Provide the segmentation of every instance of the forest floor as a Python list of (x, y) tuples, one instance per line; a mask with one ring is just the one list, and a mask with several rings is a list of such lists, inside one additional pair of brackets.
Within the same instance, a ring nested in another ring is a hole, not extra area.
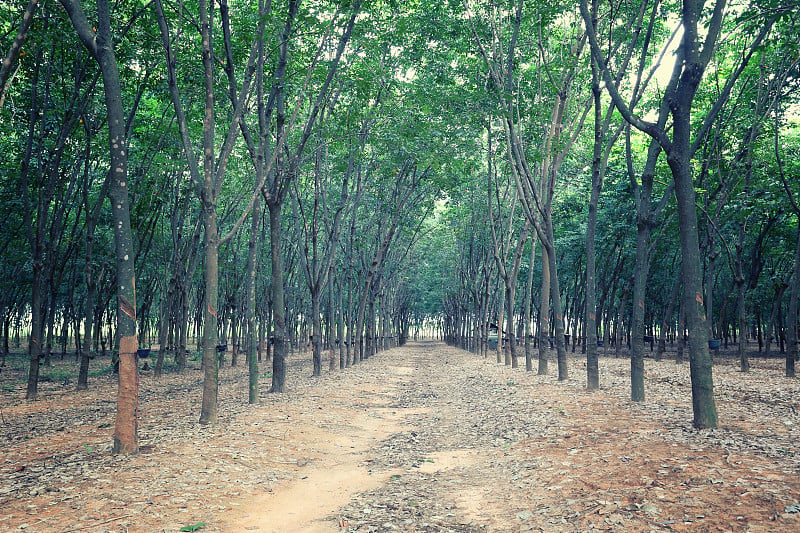
[[(570, 380), (557, 382), (554, 361), (547, 377), (503, 365), (438, 343), (418, 342), (382, 353), (350, 368), (311, 379), (308, 353), (291, 357), (285, 394), (261, 394), (260, 405), (247, 406), (246, 367), (221, 368), (219, 423), (210, 428), (198, 425), (202, 375), (196, 368), (156, 379), (150, 371), (142, 373), (139, 433), (142, 453), (132, 457), (110, 456), (116, 389), (113, 375), (93, 376), (89, 390), (77, 392), (69, 377), (44, 382), (38, 402), (24, 401), (24, 364), (12, 358), (0, 374), (0, 531), (69, 532), (243, 531), (284, 532), (683, 531), (800, 532), (800, 380), (784, 378), (780, 359), (754, 359), (751, 373), (739, 373), (733, 360), (720, 359), (715, 367), (715, 390), (720, 421), (718, 430), (693, 430), (688, 363), (646, 361), (646, 403), (630, 402), (627, 359), (601, 358), (601, 391), (586, 392), (584, 360), (576, 355), (570, 358)], [(74, 361), (61, 370), (74, 372)], [(263, 390), (270, 385), (265, 371)]]

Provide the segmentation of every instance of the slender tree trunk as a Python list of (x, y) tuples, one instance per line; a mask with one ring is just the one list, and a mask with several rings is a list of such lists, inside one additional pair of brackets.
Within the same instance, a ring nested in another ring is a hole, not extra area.
[(708, 344), (708, 334), (702, 292), (702, 275), (694, 184), (692, 177), (690, 153), (690, 140), (691, 128), (688, 111), (684, 114), (674, 112), (674, 148), (668, 157), (668, 162), (672, 170), (678, 207), (682, 257), (683, 305), (689, 331), (689, 353), (692, 389), (693, 423), (696, 428), (712, 428), (717, 426), (717, 413), (713, 390), (713, 379), (712, 364)]
[(339, 368), (342, 369), (346, 368), (347, 364), (347, 360), (345, 352), (345, 338), (344, 334), (345, 314), (345, 310), (343, 305), (344, 301), (344, 288), (341, 282), (341, 278), (339, 278), (336, 289), (336, 328), (336, 341), (339, 354)]
[(211, 19), (206, 0), (199, 0), (199, 19), (201, 31), (205, 100), (203, 126), (203, 176), (199, 192), (205, 236), (204, 294), (202, 344), (202, 361), (204, 376), (203, 391), (199, 423), (203, 425), (216, 424), (218, 405), (218, 371), (219, 361), (217, 353), (219, 309), (218, 303), (219, 295), (219, 249), (220, 243), (217, 223), (217, 212), (214, 151), (215, 147), (214, 70), (213, 65)]
[(42, 309), (42, 274), (43, 266), (40, 261), (34, 260), (32, 282), (31, 313), (31, 331), (28, 344), (29, 360), (29, 368), (26, 395), (26, 399), (33, 400), (37, 398), (38, 394), (38, 382), (41, 356), (42, 354), (42, 334), (43, 330)]
[[(599, 368), (597, 339), (596, 264), (595, 240), (597, 221), (597, 210), (603, 182), (602, 159), (601, 151), (603, 142), (601, 96), (597, 67), (592, 57), (592, 73), (593, 83), (592, 88), (594, 104), (594, 119), (595, 117), (592, 169), (592, 187), (588, 206), (587, 225), (585, 240), (586, 264), (586, 281), (585, 320), (587, 344), (586, 349), (587, 389), (592, 390), (599, 389)], [(597, 26), (596, 7), (593, 7), (593, 26)]]
[(112, 208), (115, 248), (118, 307), (117, 318), (117, 337), (119, 341), (119, 383), (113, 453), (133, 454), (138, 452), (138, 402), (139, 380), (136, 352), (138, 348), (136, 325), (136, 302), (134, 261), (135, 253), (130, 222), (130, 211), (127, 184), (127, 145), (120, 79), (112, 38), (110, 8), (107, 0), (97, 0), (98, 29), (96, 34), (86, 18), (77, 0), (61, 0), (68, 13), (81, 40), (98, 62), (103, 77), (109, 132), (111, 182), (109, 192)]
[(507, 323), (508, 337), (507, 357), (506, 364), (511, 364), (512, 368), (518, 368), (518, 363), (516, 329), (516, 324), (514, 311), (516, 300), (517, 279), (521, 265), (524, 248), (531, 230), (531, 223), (526, 219), (518, 238), (518, 243), (511, 266), (510, 271), (507, 271), (506, 290)]
[(282, 203), (268, 202), (270, 225), (270, 233), (273, 317), (273, 367), (272, 384), (270, 392), (279, 393), (285, 392), (285, 364), (287, 352), (287, 348), (285, 343), (286, 333), (285, 306), (283, 279), (284, 278), (281, 243), (282, 235), (281, 219)]
[[(56, 302), (58, 294), (58, 287), (60, 284), (54, 277), (53, 269), (49, 268), (47, 285), (50, 287), (50, 295), (46, 309), (46, 320), (43, 327), (46, 328), (46, 338), (44, 346), (43, 359), (42, 364), (47, 367), (52, 366), (52, 352), (55, 322)], [(80, 318), (76, 315), (73, 302), (74, 298), (74, 284), (72, 282), (65, 311), (65, 322), (72, 322), (75, 335), (75, 352), (77, 360), (82, 350), (82, 346), (80, 334)]]
[(505, 351), (505, 365), (510, 365), (515, 369), (518, 365), (516, 346), (515, 324), (514, 315), (514, 307), (516, 292), (516, 279), (510, 279), (505, 289), (506, 295), (506, 315), (507, 345)]
[(497, 322), (498, 328), (498, 336), (496, 350), (496, 362), (499, 364), (503, 362), (503, 352), (505, 343), (504, 338), (504, 325), (506, 293), (502, 288), (502, 281), (499, 276), (497, 290), (499, 297)]
[(246, 279), (246, 329), (249, 341), (247, 349), (248, 371), (248, 403), (253, 404), (258, 403), (258, 375), (259, 371), (258, 362), (258, 353), (259, 339), (256, 321), (256, 266), (258, 253), (262, 211), (261, 197), (257, 194), (253, 207), (250, 232), (250, 238), (248, 244), (248, 255), (245, 275)]
[(204, 297), (202, 343), (202, 363), (204, 377), (200, 419), (199, 423), (204, 425), (216, 423), (218, 408), (218, 380), (219, 356), (217, 352), (218, 334), (218, 299), (219, 285), (218, 281), (219, 271), (218, 259), (219, 255), (219, 239), (217, 226), (216, 203), (204, 198), (203, 215), (206, 236), (205, 249), (204, 282)]
[(563, 381), (568, 379), (568, 373), (567, 354), (565, 349), (564, 322), (563, 312), (561, 300), (555, 249), (553, 247), (554, 239), (552, 219), (550, 210), (548, 210), (545, 219), (545, 227), (547, 235), (547, 242), (543, 243), (543, 247), (548, 246), (552, 247), (548, 250), (548, 258), (550, 269), (550, 277), (551, 299), (553, 310), (555, 332), (555, 344), (557, 353), (558, 371), (558, 380)]
[[(26, 393), (26, 399), (35, 400), (38, 395), (38, 384), (42, 346), (42, 326), (43, 272), (44, 266), (42, 258), (40, 231), (38, 226), (43, 223), (41, 214), (37, 219), (35, 227), (32, 217), (33, 210), (42, 211), (34, 207), (29, 197), (31, 165), (33, 161), (33, 147), (36, 134), (36, 123), (40, 120), (38, 87), (39, 83), (39, 65), (43, 62), (41, 49), (36, 54), (36, 65), (31, 85), (31, 105), (26, 143), (26, 151), (22, 163), (21, 174), (22, 214), (31, 250), (32, 275), (31, 290), (31, 332), (29, 336), (28, 345), (29, 366)], [(45, 194), (44, 188), (39, 194)]]
[(327, 348), (329, 351), (329, 371), (335, 371), (337, 366), (336, 357), (336, 348), (337, 326), (336, 313), (334, 305), (334, 279), (333, 266), (330, 266), (328, 276), (328, 294), (326, 314), (327, 314), (327, 329), (326, 333), (327, 343)]
[(788, 346), (785, 359), (787, 377), (795, 377), (795, 364), (799, 357), (798, 348), (798, 304), (800, 292), (800, 214), (798, 220), (797, 242), (796, 245), (792, 280), (790, 287), (790, 294), (788, 314), (787, 335), (787, 342)]
[(679, 305), (677, 333), (677, 343), (675, 361), (677, 365), (684, 361), (684, 354), (686, 342), (685, 341), (685, 317), (683, 312), (682, 291), (681, 294), (681, 301)]
[(524, 303), (525, 339), (524, 341), (525, 349), (526, 371), (533, 371), (531, 337), (532, 331), (531, 314), (534, 280), (534, 268), (536, 253), (536, 234), (534, 233), (531, 243), (531, 251), (528, 272), (528, 277), (526, 285)]
[[(737, 323), (740, 331), (745, 331), (746, 325), (745, 291), (745, 280), (741, 278), (741, 281), (737, 281), (736, 285), (737, 289)], [(743, 341), (745, 336), (740, 336), (740, 341), (737, 350), (740, 363), (740, 370), (743, 372), (749, 372), (749, 360), (747, 354), (745, 343)]]
[[(87, 220), (85, 231), (86, 232), (85, 243), (86, 248), (85, 257), (86, 260), (84, 269), (85, 275), (86, 293), (86, 297), (84, 305), (85, 329), (86, 341), (81, 354), (77, 386), (77, 390), (86, 390), (88, 387), (88, 379), (89, 363), (91, 358), (92, 342), (95, 327), (94, 318), (96, 311), (96, 306), (97, 284), (95, 279), (93, 261), (94, 222)], [(87, 219), (90, 215), (87, 212)]]
[(637, 210), (637, 243), (633, 285), (633, 307), (631, 311), (632, 321), (631, 357), (630, 364), (631, 400), (635, 402), (643, 402), (645, 398), (644, 377), (644, 324), (647, 282), (649, 277), (650, 263), (651, 226), (650, 221), (650, 191), (645, 187), (641, 187)]
[(186, 367), (187, 361), (189, 318), (189, 284), (185, 271), (180, 282), (181, 300), (180, 301), (178, 323), (178, 346), (176, 354), (176, 358), (177, 368), (179, 373), (184, 371)]
[(539, 361), (538, 362), (538, 375), (546, 375), (548, 372), (550, 323), (549, 322), (550, 305), (551, 283), (549, 255), (546, 246), (541, 246), (542, 260), (542, 270), (541, 299), (538, 320), (539, 325), (538, 346)]
[(321, 357), (322, 347), (321, 343), (322, 331), (320, 320), (320, 312), (321, 308), (320, 303), (321, 296), (318, 289), (311, 292), (312, 308), (312, 348), (313, 370), (313, 376), (321, 376)]
[(154, 377), (160, 377), (163, 372), (163, 368), (166, 352), (167, 337), (169, 328), (169, 299), (168, 295), (172, 293), (168, 290), (166, 295), (162, 294), (159, 314), (158, 337), (158, 343), (159, 347), (156, 362), (154, 368)]
[(680, 278), (678, 277), (675, 281), (669, 302), (665, 310), (661, 325), (661, 330), (658, 345), (655, 356), (655, 361), (660, 361), (666, 349), (666, 339), (671, 327), (671, 323), (674, 312), (675, 304), (680, 293)]

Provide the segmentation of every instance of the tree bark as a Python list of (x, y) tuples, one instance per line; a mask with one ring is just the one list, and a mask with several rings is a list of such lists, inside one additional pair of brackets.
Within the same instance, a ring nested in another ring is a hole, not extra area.
[(112, 206), (115, 247), (118, 309), (117, 314), (117, 336), (119, 340), (119, 385), (113, 447), (113, 453), (132, 454), (138, 452), (138, 402), (139, 378), (136, 353), (138, 348), (136, 321), (136, 305), (134, 253), (127, 182), (127, 161), (128, 153), (122, 99), (122, 90), (112, 37), (110, 8), (107, 0), (97, 0), (97, 12), (98, 16), (97, 33), (93, 31), (77, 0), (61, 0), (81, 40), (97, 61), (102, 73), (108, 119), (110, 155), (110, 183), (109, 196)]
[[(594, 107), (594, 133), (591, 186), (590, 200), (588, 205), (587, 226), (585, 238), (586, 268), (586, 292), (585, 305), (586, 349), (587, 389), (592, 390), (599, 389), (599, 370), (597, 336), (597, 324), (596, 315), (597, 311), (596, 264), (595, 239), (597, 222), (597, 210), (603, 183), (602, 154), (603, 133), (601, 102), (601, 93), (596, 58), (592, 57), (592, 88)], [(592, 12), (592, 24), (596, 29), (597, 23), (596, 2), (594, 2)]]
[(219, 285), (218, 281), (219, 271), (218, 259), (219, 255), (219, 237), (217, 225), (216, 202), (204, 194), (202, 199), (203, 205), (203, 220), (205, 231), (203, 327), (202, 343), (203, 390), (199, 423), (203, 425), (215, 424), (217, 420), (218, 408), (218, 392), (219, 384), (218, 380), (219, 358), (217, 351), (218, 337), (218, 299)]
[(667, 159), (673, 175), (677, 200), (681, 242), (683, 291), (682, 302), (689, 332), (689, 353), (692, 387), (693, 421), (695, 428), (712, 428), (717, 426), (717, 413), (713, 390), (712, 363), (708, 345), (708, 331), (704, 309), (702, 290), (702, 273), (696, 210), (695, 204), (696, 200), (691, 168), (690, 147), (691, 124), (689, 118), (689, 109), (683, 109), (685, 105), (675, 104), (677, 109), (673, 112), (674, 146)]
[(780, 121), (780, 111), (777, 105), (775, 111), (774, 146), (775, 155), (781, 181), (797, 220), (797, 236), (793, 272), (790, 287), (790, 294), (788, 315), (787, 336), (788, 347), (785, 357), (785, 373), (787, 377), (796, 377), (796, 363), (800, 355), (798, 323), (798, 307), (800, 303), (800, 206), (797, 201), (794, 190), (790, 187), (790, 183), (785, 174), (783, 160), (781, 154), (781, 148), (779, 131)]
[(286, 333), (284, 278), (281, 241), (282, 237), (281, 217), (282, 203), (268, 201), (270, 228), (271, 274), (272, 274), (271, 285), (273, 308), (273, 357), (272, 366), (273, 372), (270, 392), (277, 393), (285, 392), (285, 379), (287, 348), (285, 341)]
[(259, 338), (256, 317), (256, 267), (259, 247), (262, 212), (262, 204), (260, 194), (256, 199), (253, 206), (250, 234), (248, 245), (248, 255), (245, 275), (247, 280), (245, 289), (246, 295), (246, 331), (248, 336), (247, 351), (248, 373), (248, 403), (253, 404), (258, 403), (259, 394), (258, 390), (259, 356)]
[(531, 340), (532, 330), (531, 312), (534, 282), (534, 268), (536, 253), (536, 236), (534, 232), (531, 242), (531, 250), (528, 271), (528, 277), (525, 289), (524, 308), (524, 320), (525, 326), (524, 333), (525, 337), (524, 341), (525, 351), (526, 371), (533, 371), (532, 352)]
[(798, 342), (798, 303), (800, 299), (800, 218), (798, 215), (798, 227), (792, 280), (790, 286), (790, 293), (789, 306), (787, 320), (787, 347), (785, 359), (786, 371), (786, 377), (795, 377), (795, 364), (799, 357)]
[(549, 253), (545, 246), (541, 246), (542, 262), (542, 273), (540, 301), (540, 307), (538, 317), (539, 330), (538, 341), (538, 375), (548, 375), (550, 322), (549, 318), (550, 312), (550, 303), (551, 283)]

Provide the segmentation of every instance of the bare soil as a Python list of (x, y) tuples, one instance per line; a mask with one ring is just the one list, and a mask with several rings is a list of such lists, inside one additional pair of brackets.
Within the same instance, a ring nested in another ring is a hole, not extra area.
[[(141, 387), (140, 455), (129, 457), (110, 456), (116, 389), (114, 374), (95, 375), (88, 391), (74, 391), (74, 362), (57, 362), (35, 403), (24, 400), (24, 361), (12, 357), (0, 373), (0, 531), (69, 532), (238, 531), (285, 532), (688, 531), (800, 532), (800, 457), (796, 452), (800, 430), (800, 380), (784, 378), (780, 359), (753, 359), (753, 370), (745, 375), (724, 358), (715, 367), (715, 388), (721, 425), (717, 430), (693, 430), (688, 363), (646, 361), (646, 403), (630, 403), (627, 359), (601, 358), (601, 391), (585, 391), (584, 361), (577, 355), (570, 358), (570, 379), (559, 383), (555, 375), (540, 376), (440, 344), (424, 342), (389, 350), (353, 367), (311, 379), (308, 353), (290, 360), (287, 394), (262, 394), (260, 405), (248, 406), (245, 367), (221, 368), (220, 420), (213, 428), (198, 425), (201, 376), (197, 368), (157, 378), (143, 371)], [(96, 361), (96, 371), (109, 362)]]

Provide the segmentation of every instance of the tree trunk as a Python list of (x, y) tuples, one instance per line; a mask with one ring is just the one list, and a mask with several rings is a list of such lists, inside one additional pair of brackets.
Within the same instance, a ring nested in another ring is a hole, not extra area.
[(551, 285), (549, 254), (546, 246), (541, 246), (542, 260), (542, 270), (541, 297), (538, 321), (539, 325), (538, 346), (539, 361), (538, 362), (538, 375), (546, 375), (548, 372), (550, 323), (549, 322)]
[(245, 275), (246, 313), (246, 329), (248, 336), (247, 351), (248, 373), (248, 404), (258, 404), (258, 376), (259, 368), (258, 363), (259, 359), (258, 355), (259, 339), (256, 321), (256, 266), (259, 248), (259, 242), (262, 212), (261, 194), (254, 199), (249, 240), (248, 245), (248, 255)]
[[(745, 279), (737, 280), (736, 286), (737, 288), (737, 325), (740, 332), (745, 331), (746, 325), (745, 292)], [(745, 336), (740, 334), (740, 337), (737, 350), (740, 363), (740, 370), (743, 372), (748, 372), (750, 367), (745, 342), (744, 343)]]
[(498, 278), (497, 292), (499, 296), (497, 321), (498, 329), (498, 338), (495, 352), (496, 358), (496, 362), (499, 364), (503, 362), (503, 352), (505, 344), (504, 335), (504, 327), (506, 293), (501, 287), (502, 280)]
[(558, 381), (564, 381), (568, 379), (568, 373), (567, 354), (565, 349), (564, 324), (563, 313), (561, 300), (555, 249), (553, 245), (555, 241), (554, 238), (551, 210), (549, 208), (545, 217), (545, 230), (547, 235), (547, 239), (543, 240), (543, 247), (549, 247), (548, 252), (548, 257), (550, 274), (551, 296), (553, 311), (555, 331), (555, 344), (557, 353), (558, 371)]
[[(696, 428), (712, 428), (717, 426), (717, 413), (713, 390), (713, 380), (712, 365), (708, 344), (708, 330), (703, 306), (701, 258), (700, 254), (695, 195), (690, 156), (690, 141), (691, 127), (688, 108), (684, 113), (674, 112), (674, 147), (667, 159), (672, 171), (678, 207), (682, 260), (683, 306), (689, 331), (689, 355), (691, 375), (693, 414), (693, 423)], [(682, 107), (687, 104), (678, 104)]]
[(96, 303), (97, 285), (94, 273), (93, 260), (94, 222), (87, 219), (91, 216), (87, 212), (87, 218), (85, 244), (86, 248), (85, 257), (86, 261), (84, 266), (86, 290), (86, 297), (84, 305), (85, 331), (86, 340), (84, 344), (84, 350), (81, 351), (79, 373), (78, 375), (77, 390), (86, 390), (88, 387), (88, 377), (89, 363), (91, 358), (92, 342), (95, 327), (94, 320)]
[(644, 322), (647, 282), (649, 277), (650, 261), (650, 247), (652, 227), (650, 221), (650, 191), (643, 185), (640, 192), (640, 197), (637, 203), (637, 233), (636, 262), (633, 277), (633, 307), (631, 311), (632, 321), (632, 334), (630, 364), (631, 400), (635, 402), (643, 402), (645, 398), (644, 377)]
[(162, 293), (159, 315), (158, 343), (159, 347), (156, 362), (154, 368), (154, 377), (160, 377), (163, 372), (163, 368), (166, 352), (167, 337), (169, 328), (169, 297), (170, 291), (168, 290), (166, 295)]
[(29, 358), (29, 366), (26, 395), (26, 399), (31, 400), (35, 400), (38, 395), (38, 381), (40, 365), (40, 361), (42, 353), (42, 334), (43, 330), (42, 309), (42, 294), (43, 290), (42, 285), (42, 277), (43, 266), (40, 261), (34, 259), (33, 266), (31, 308), (31, 329), (28, 346)]
[(317, 289), (311, 293), (312, 307), (312, 346), (313, 376), (321, 376), (321, 361), (322, 345), (321, 343), (322, 331), (320, 319), (320, 303), (321, 295)]
[(270, 222), (270, 234), (272, 287), (273, 319), (274, 328), (273, 333), (273, 367), (272, 384), (270, 392), (279, 393), (285, 392), (285, 364), (287, 352), (287, 348), (285, 343), (286, 333), (285, 306), (283, 279), (284, 275), (283, 271), (281, 242), (282, 236), (281, 217), (282, 203), (268, 202), (268, 206)]
[(534, 233), (531, 243), (531, 251), (528, 272), (528, 277), (525, 289), (524, 308), (524, 318), (525, 326), (524, 333), (525, 337), (524, 341), (525, 351), (526, 371), (533, 371), (531, 337), (532, 331), (531, 314), (534, 280), (534, 268), (536, 253), (536, 234)]
[(336, 301), (336, 342), (339, 354), (339, 368), (342, 369), (346, 368), (347, 364), (347, 360), (345, 350), (345, 345), (344, 326), (346, 313), (343, 305), (344, 301), (344, 288), (342, 285), (341, 278), (338, 278), (336, 294), (337, 294)]
[[(43, 274), (44, 266), (42, 257), (41, 231), (38, 227), (43, 221), (40, 208), (35, 208), (29, 198), (31, 165), (33, 161), (33, 147), (36, 134), (36, 122), (40, 119), (38, 110), (39, 100), (38, 92), (39, 76), (39, 65), (42, 61), (42, 55), (40, 50), (36, 58), (36, 66), (31, 85), (31, 106), (26, 143), (26, 152), (23, 159), (21, 171), (21, 191), (23, 199), (22, 207), (24, 224), (31, 249), (32, 276), (31, 289), (31, 328), (28, 343), (29, 366), (26, 393), (26, 399), (35, 400), (38, 395), (38, 384), (42, 346), (43, 319), (42, 314), (42, 301), (44, 292), (43, 283)], [(35, 226), (32, 216), (34, 210), (40, 213)], [(39, 195), (44, 195), (46, 190), (41, 190)]]
[(678, 277), (675, 281), (669, 302), (666, 308), (662, 319), (661, 330), (655, 356), (656, 362), (661, 360), (666, 349), (666, 339), (671, 328), (673, 314), (676, 302), (680, 293), (680, 278)]
[[(597, 336), (596, 266), (595, 240), (597, 221), (597, 210), (603, 183), (602, 157), (601, 150), (603, 142), (601, 99), (601, 92), (598, 76), (597, 66), (592, 57), (592, 75), (593, 81), (592, 88), (594, 104), (594, 116), (595, 120), (592, 167), (592, 184), (590, 198), (588, 206), (587, 225), (585, 240), (586, 266), (586, 296), (585, 301), (586, 351), (587, 389), (592, 390), (599, 389), (599, 370)], [(596, 8), (593, 8), (592, 25), (597, 27)]]
[(793, 271), (793, 275), (790, 287), (790, 292), (789, 307), (787, 321), (787, 342), (788, 346), (785, 357), (786, 371), (786, 377), (795, 377), (795, 363), (798, 359), (799, 354), (798, 345), (798, 305), (800, 290), (800, 213), (798, 219), (798, 228)]
[(507, 345), (504, 351), (505, 357), (504, 362), (506, 366), (510, 365), (515, 369), (518, 365), (516, 346), (515, 324), (514, 315), (514, 307), (516, 291), (516, 279), (509, 279), (509, 283), (505, 287), (506, 313)]
[(205, 0), (199, 0), (199, 19), (202, 39), (202, 56), (205, 94), (203, 128), (203, 174), (199, 192), (205, 236), (204, 292), (202, 346), (202, 361), (204, 376), (203, 391), (199, 423), (203, 425), (215, 424), (217, 420), (218, 372), (219, 361), (216, 349), (218, 339), (219, 259), (219, 251), (220, 241), (218, 232), (215, 173), (215, 156), (214, 76), (211, 23), (208, 6)]
[(119, 383), (113, 453), (133, 454), (138, 452), (138, 402), (139, 378), (136, 353), (138, 346), (136, 327), (136, 302), (134, 258), (135, 254), (130, 222), (130, 211), (127, 184), (127, 157), (128, 153), (122, 99), (122, 92), (111, 30), (111, 18), (108, 0), (97, 0), (98, 28), (96, 35), (76, 0), (61, 0), (82, 41), (98, 62), (102, 74), (108, 120), (110, 153), (110, 182), (109, 196), (112, 206), (115, 248), (118, 307), (117, 318), (117, 337), (119, 341)]
[(203, 220), (205, 228), (204, 302), (203, 311), (202, 356), (203, 376), (203, 390), (199, 423), (204, 425), (216, 423), (218, 407), (218, 380), (219, 356), (217, 352), (218, 334), (219, 248), (219, 239), (217, 225), (216, 203), (205, 196), (203, 202)]

